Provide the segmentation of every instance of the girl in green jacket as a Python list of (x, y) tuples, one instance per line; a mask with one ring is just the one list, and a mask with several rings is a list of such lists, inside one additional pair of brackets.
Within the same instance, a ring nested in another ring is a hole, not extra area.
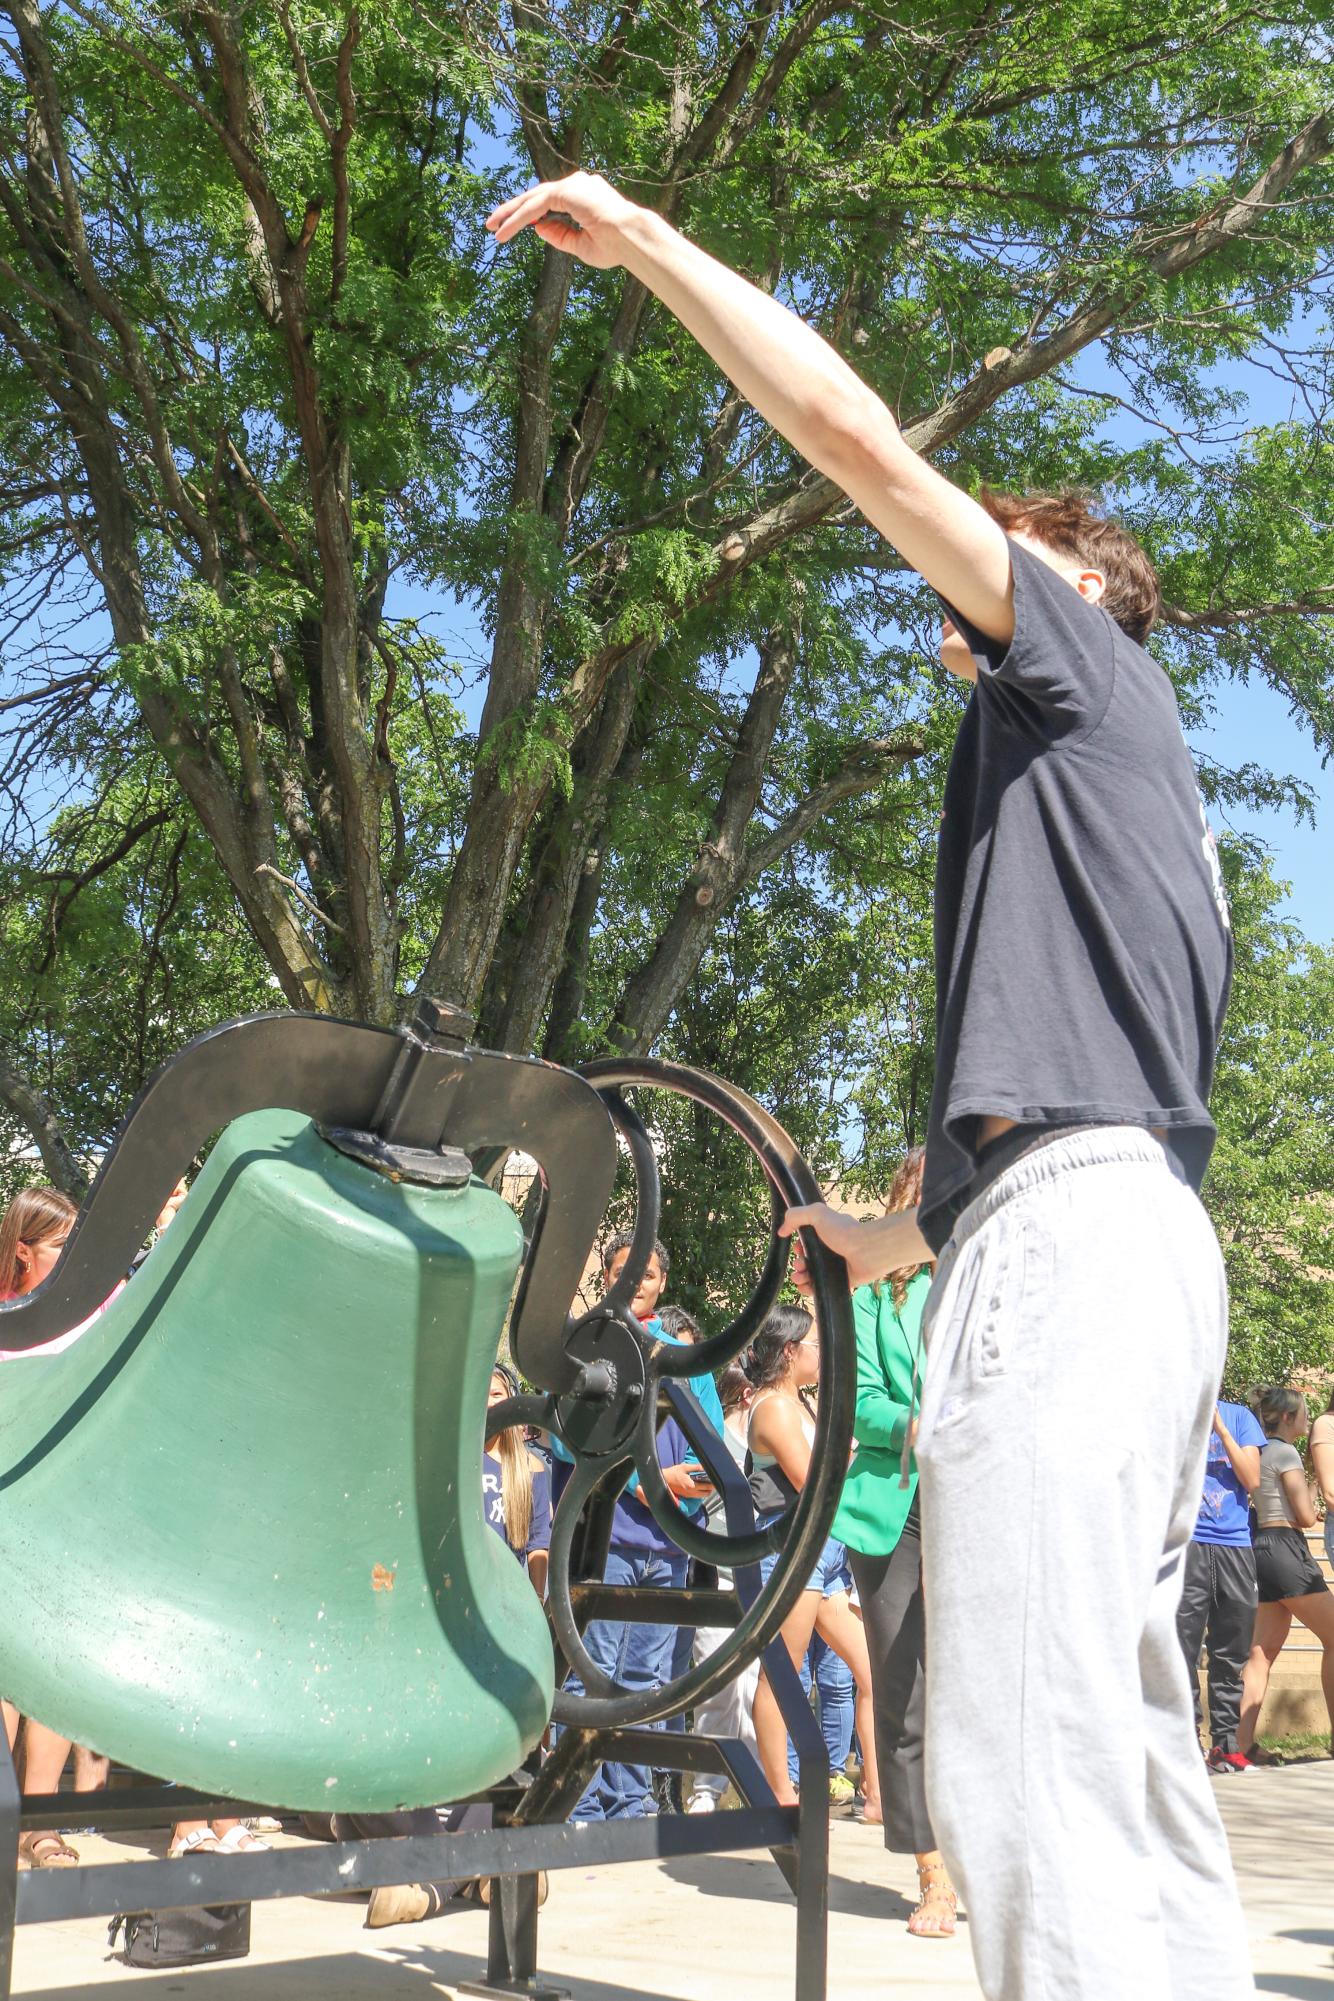
[[(862, 1286), (852, 1295), (857, 1346), (856, 1449), (831, 1533), (847, 1546), (870, 1654), (876, 1749), (887, 1849), (916, 1855), (921, 1899), (907, 1925), (914, 1936), (946, 1937), (955, 1931), (956, 1895), (930, 1826), (924, 1787), (924, 1612), (916, 1468), (911, 1456), (922, 1364), (921, 1319), (935, 1267), (920, 1265), (891, 1273), (879, 1286)], [(886, 1212), (914, 1208), (920, 1198), (924, 1148), (910, 1151), (893, 1179)], [(804, 1263), (799, 1252), (794, 1276), (801, 1287)]]

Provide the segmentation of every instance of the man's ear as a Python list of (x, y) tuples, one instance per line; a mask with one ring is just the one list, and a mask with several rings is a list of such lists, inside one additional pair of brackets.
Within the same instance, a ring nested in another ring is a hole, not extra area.
[(1074, 579), (1075, 585), (1081, 596), (1091, 603), (1099, 603), (1106, 594), (1106, 579), (1103, 573), (1095, 569), (1088, 568), (1079, 572)]

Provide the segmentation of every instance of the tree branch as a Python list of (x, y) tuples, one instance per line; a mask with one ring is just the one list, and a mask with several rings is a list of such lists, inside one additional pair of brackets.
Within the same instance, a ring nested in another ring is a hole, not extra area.
[(302, 887), (291, 877), (283, 874), (275, 867), (267, 863), (259, 863), (254, 872), (258, 875), (267, 876), (291, 891), (305, 909), (322, 925), (329, 930), (340, 935), (344, 935), (344, 928), (318, 906)]
[(926, 753), (926, 738), (915, 730), (905, 730), (888, 739), (870, 741), (854, 751), (840, 768), (796, 804), (768, 833), (747, 848), (742, 886), (748, 886), (777, 861), (837, 804), (875, 789), (892, 772)]
[(25, 1079), (4, 1049), (0, 1047), (0, 1103), (31, 1135), (52, 1183), (77, 1201), (81, 1201), (88, 1188), (90, 1175), (66, 1136), (63, 1126), (46, 1097)]

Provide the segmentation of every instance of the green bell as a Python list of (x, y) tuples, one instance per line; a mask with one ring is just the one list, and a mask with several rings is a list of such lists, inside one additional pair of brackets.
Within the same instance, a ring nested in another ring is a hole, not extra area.
[(474, 1177), (453, 1186), (411, 1186), (344, 1155), (299, 1114), (273, 1109), (238, 1118), (222, 1135), (179, 1215), (127, 1287), (68, 1350), (0, 1365), (0, 1535), (5, 1557), (5, 1610), (0, 1622), (0, 1691), (41, 1721), (149, 1774), (292, 1809), (374, 1811), (460, 1799), (510, 1772), (541, 1737), (552, 1709), (553, 1655), (545, 1614), (523, 1568), (481, 1515), (481, 1457), (489, 1379), (524, 1244), (510, 1208)]

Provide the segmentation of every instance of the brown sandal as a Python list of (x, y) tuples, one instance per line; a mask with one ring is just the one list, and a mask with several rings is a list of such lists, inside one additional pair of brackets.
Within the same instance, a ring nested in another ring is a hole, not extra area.
[(30, 1868), (67, 1868), (77, 1866), (80, 1858), (77, 1851), (54, 1831), (27, 1833), (20, 1838), (19, 1857), (25, 1860)]
[[(493, 1900), (495, 1879), (483, 1878), (475, 1879), (466, 1886), (465, 1895), (473, 1897), (484, 1907), (489, 1908)], [(549, 1893), (549, 1878), (547, 1870), (537, 1871), (537, 1901), (539, 1909), (543, 1907), (547, 1901)]]
[(907, 1930), (911, 1935), (932, 1938), (952, 1937), (956, 1929), (957, 1898), (943, 1861), (918, 1866), (920, 1901), (908, 1919)]

